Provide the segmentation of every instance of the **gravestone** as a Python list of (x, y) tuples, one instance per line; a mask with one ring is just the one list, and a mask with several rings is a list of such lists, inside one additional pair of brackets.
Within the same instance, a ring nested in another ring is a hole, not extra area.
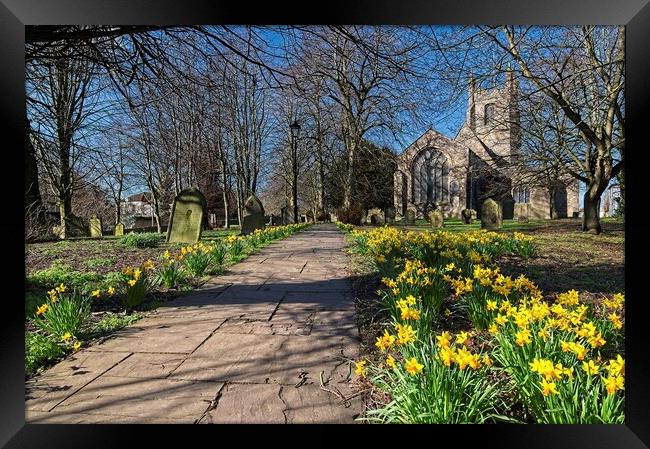
[(481, 229), (493, 230), (500, 229), (502, 225), (502, 210), (501, 205), (497, 202), (490, 198), (483, 202), (481, 209)]
[(262, 203), (253, 193), (247, 200), (244, 206), (244, 211), (241, 229), (241, 235), (247, 235), (258, 229), (264, 229), (265, 225), (264, 210)]
[(395, 223), (394, 222), (396, 217), (396, 213), (395, 208), (391, 207), (387, 207), (385, 210), (385, 215), (386, 223), (391, 224)]
[(192, 188), (181, 191), (174, 200), (167, 235), (167, 242), (188, 243), (196, 243), (200, 238), (202, 230), (203, 215), (206, 205), (206, 198), (198, 189)]
[(59, 225), (54, 226), (52, 230), (55, 235), (62, 239), (66, 239), (72, 237), (86, 237), (90, 235), (90, 231), (83, 219), (74, 215), (70, 214), (66, 220), (67, 226)]
[(514, 217), (518, 219), (520, 221), (525, 220), (527, 221), (529, 217), (529, 204), (527, 203), (516, 203), (514, 206)]
[(100, 218), (99, 218), (95, 215), (93, 215), (90, 219), (89, 221), (90, 225), (90, 236), (93, 238), (101, 238), (103, 234), (102, 231), (102, 223)]
[(471, 224), (475, 218), (476, 217), (476, 213), (477, 212), (472, 209), (463, 209), (461, 212), (461, 217), (464, 224)]
[(436, 210), (431, 210), (428, 214), (428, 220), (432, 227), (437, 228), (443, 228), (444, 224), (444, 220), (442, 212), (440, 209), (434, 209)]
[(407, 225), (415, 225), (416, 215), (416, 211), (412, 208), (408, 208), (406, 211), (404, 218), (406, 226)]
[(124, 224), (120, 223), (118, 223), (115, 225), (114, 234), (116, 236), (123, 236), (124, 234)]

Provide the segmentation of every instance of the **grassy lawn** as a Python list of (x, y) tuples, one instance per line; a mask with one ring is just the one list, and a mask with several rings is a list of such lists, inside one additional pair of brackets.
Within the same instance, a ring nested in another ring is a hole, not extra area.
[[(574, 288), (582, 292), (599, 293), (624, 292), (624, 241), (625, 237), (624, 224), (620, 219), (606, 218), (601, 220), (603, 231), (599, 236), (581, 232), (581, 219), (533, 220), (523, 224), (515, 220), (504, 220), (502, 231), (511, 232), (516, 231), (534, 236), (538, 251), (532, 258), (525, 260), (515, 257), (504, 258), (497, 262), (504, 273), (517, 275), (523, 273), (540, 286), (545, 293), (556, 293)], [(466, 225), (459, 219), (445, 219), (444, 230), (454, 232), (462, 232), (480, 229), (480, 220), (475, 220), (472, 224)], [(431, 226), (424, 220), (417, 220), (415, 226), (394, 225), (400, 229), (418, 231), (432, 230)]]

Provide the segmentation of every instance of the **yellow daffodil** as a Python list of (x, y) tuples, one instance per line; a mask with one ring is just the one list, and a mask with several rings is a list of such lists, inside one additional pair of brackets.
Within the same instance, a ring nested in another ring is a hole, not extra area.
[(386, 359), (386, 365), (391, 368), (393, 368), (396, 366), (396, 362), (392, 355), (389, 355)]
[(47, 304), (42, 304), (41, 306), (37, 308), (36, 314), (39, 315), (43, 315), (49, 309), (49, 305)]
[(61, 336), (61, 340), (65, 342), (67, 342), (72, 338), (72, 334), (68, 332), (66, 332)]
[(101, 296), (101, 292), (98, 288), (97, 290), (92, 291), (91, 296), (93, 297), (97, 297), (97, 298)]
[(107, 289), (107, 293), (110, 295), (114, 295), (116, 290), (115, 289), (113, 286), (111, 286)]
[(73, 346), (73, 350), (75, 351), (79, 350), (81, 346), (81, 342), (77, 341), (78, 342), (75, 342)]
[(541, 384), (542, 389), (542, 393), (545, 397), (551, 394), (558, 394), (558, 392), (556, 388), (556, 384), (553, 382), (549, 382), (545, 379), (542, 379)]
[(366, 375), (366, 368), (367, 361), (365, 360), (361, 360), (354, 363), (356, 364), (355, 372), (357, 375), (362, 377)]
[(422, 371), (423, 367), (423, 365), (419, 363), (415, 357), (410, 358), (412, 359), (407, 360), (405, 364), (405, 368), (408, 374), (413, 376), (418, 374)]

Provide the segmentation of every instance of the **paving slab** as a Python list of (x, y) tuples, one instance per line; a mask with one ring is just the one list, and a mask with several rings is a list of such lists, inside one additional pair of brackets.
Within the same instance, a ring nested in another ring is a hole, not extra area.
[(359, 341), (354, 308), (346, 266), (345, 238), (333, 225), (315, 225), (305, 232), (267, 246), (245, 261), (210, 279), (198, 289), (163, 305), (143, 319), (86, 348), (26, 383), (26, 418), (28, 422), (40, 423), (353, 423), (363, 408), (354, 391), (353, 360), (358, 357)]

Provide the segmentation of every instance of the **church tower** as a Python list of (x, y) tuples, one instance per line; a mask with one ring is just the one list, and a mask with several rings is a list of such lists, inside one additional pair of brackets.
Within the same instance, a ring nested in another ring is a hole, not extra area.
[(487, 160), (491, 159), (498, 165), (502, 165), (498, 161), (510, 163), (518, 157), (521, 139), (521, 132), (519, 128), (520, 115), (518, 105), (518, 84), (513, 70), (507, 70), (504, 84), (493, 88), (480, 88), (473, 77), (468, 81), (468, 104), (465, 123), (458, 136), (456, 141), (467, 146), (480, 157)]

